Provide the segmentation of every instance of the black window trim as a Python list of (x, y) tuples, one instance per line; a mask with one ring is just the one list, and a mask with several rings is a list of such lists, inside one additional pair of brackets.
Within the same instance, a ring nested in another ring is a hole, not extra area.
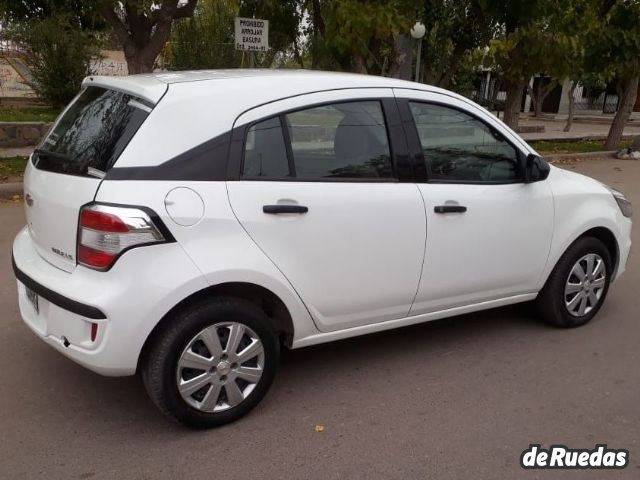
[[(390, 122), (388, 118), (398, 112), (388, 111), (392, 108), (388, 100), (396, 104), (394, 97), (366, 97), (332, 100), (308, 104), (281, 111), (279, 113), (266, 116), (234, 129), (232, 144), (230, 151), (229, 166), (227, 177), (228, 181), (298, 182), (333, 183), (399, 183), (398, 170), (396, 163), (396, 147), (402, 152), (402, 145), (393, 145), (402, 141), (396, 135), (392, 135)], [(286, 115), (297, 112), (319, 107), (338, 104), (372, 101), (380, 103), (389, 148), (392, 176), (387, 178), (359, 178), (327, 177), (311, 179), (288, 177), (279, 178), (273, 177), (244, 176), (243, 174), (247, 136), (250, 128), (257, 124), (277, 117), (279, 118), (291, 173), (295, 174), (295, 168), (292, 147), (286, 121)], [(234, 141), (239, 143), (234, 145)]]
[[(405, 129), (410, 150), (412, 155), (419, 163), (414, 164), (416, 178), (415, 183), (487, 185), (501, 185), (525, 183), (524, 176), (524, 169), (527, 155), (512, 141), (491, 125), (474, 113), (468, 110), (455, 105), (452, 105), (444, 101), (418, 99), (409, 97), (401, 97), (397, 99), (404, 126), (411, 123), (411, 127)], [(429, 170), (419, 136), (416, 123), (410, 108), (410, 103), (418, 103), (445, 107), (465, 114), (480, 122), (488, 128), (492, 133), (496, 133), (508, 144), (515, 150), (517, 158), (519, 172), (517, 178), (513, 180), (446, 180), (429, 178)]]

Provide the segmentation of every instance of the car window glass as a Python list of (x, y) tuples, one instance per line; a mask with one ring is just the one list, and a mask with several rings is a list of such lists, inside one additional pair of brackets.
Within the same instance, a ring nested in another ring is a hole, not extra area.
[(41, 169), (62, 173), (86, 175), (90, 168), (105, 174), (114, 164), (132, 137), (147, 117), (151, 108), (135, 97), (121, 92), (100, 87), (91, 86), (84, 89), (65, 112), (55, 126), (45, 138), (40, 147), (41, 154), (36, 155), (36, 166)]
[(424, 153), (430, 179), (442, 181), (473, 182), (510, 182), (519, 180), (518, 157), (515, 148), (497, 134), (483, 122), (459, 110), (438, 105), (410, 102), (410, 106)]
[(290, 138), (296, 177), (302, 179), (345, 178), (357, 179), (362, 178), (383, 179), (393, 177), (388, 138), (380, 101), (358, 101), (319, 106), (294, 112), (285, 115)]
[(254, 177), (283, 178), (291, 176), (283, 134), (279, 118), (275, 117), (251, 126), (248, 130), (245, 145), (243, 173), (243, 177)]

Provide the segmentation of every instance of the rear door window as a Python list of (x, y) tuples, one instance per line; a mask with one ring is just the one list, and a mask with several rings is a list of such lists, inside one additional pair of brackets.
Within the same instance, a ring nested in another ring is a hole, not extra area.
[(376, 100), (352, 101), (317, 106), (280, 115), (254, 124), (247, 130), (242, 174), (244, 179), (294, 179), (318, 181), (343, 180), (394, 180), (391, 155), (386, 125), (381, 103)]
[(379, 101), (355, 101), (314, 107), (285, 115), (291, 141), (291, 147), (297, 178), (313, 180), (329, 178), (356, 179), (391, 179), (393, 174), (390, 156), (390, 151), (383, 111)]
[(128, 143), (151, 111), (151, 106), (140, 99), (125, 93), (100, 87), (91, 86), (83, 90), (55, 125), (34, 154), (34, 165), (40, 169), (61, 173), (101, 177), (112, 167)]

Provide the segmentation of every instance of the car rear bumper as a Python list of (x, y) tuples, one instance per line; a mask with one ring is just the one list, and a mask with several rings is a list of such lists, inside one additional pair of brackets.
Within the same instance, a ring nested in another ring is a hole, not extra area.
[[(51, 265), (40, 256), (35, 249), (28, 230), (24, 228), (16, 237), (13, 247), (13, 263), (18, 285), (18, 297), (20, 312), (24, 321), (37, 336), (72, 360), (93, 371), (108, 376), (134, 375), (142, 347), (149, 334), (170, 309), (190, 294), (207, 286), (204, 278), (178, 244), (172, 243), (133, 249), (122, 256), (109, 272), (99, 272), (80, 266), (70, 273)], [(27, 287), (39, 295), (37, 312), (27, 297)], [(96, 329), (92, 340), (92, 328)]]

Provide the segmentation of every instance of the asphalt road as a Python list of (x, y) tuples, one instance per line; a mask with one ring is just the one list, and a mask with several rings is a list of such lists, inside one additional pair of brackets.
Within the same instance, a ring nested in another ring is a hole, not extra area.
[[(640, 478), (640, 310), (638, 306), (640, 256), (633, 251), (626, 274), (613, 286), (599, 316), (588, 326), (573, 330), (557, 330), (538, 323), (524, 306), (489, 311), (286, 353), (271, 392), (246, 419), (216, 430), (195, 433), (165, 420), (148, 401), (138, 378), (103, 378), (76, 365), (37, 339), (19, 319), (9, 252), (13, 236), (24, 223), (21, 205), (0, 204), (0, 249), (4, 253), (0, 271), (0, 478), (129, 479), (194, 478), (203, 479), (292, 478), (527, 479), (542, 478), (599, 479)], [(592, 448), (599, 443), (630, 450), (630, 466), (620, 471), (523, 471), (519, 465), (520, 454), (532, 443), (563, 444), (573, 448)], [(636, 206), (640, 204), (640, 161), (590, 160), (572, 167), (624, 190)], [(635, 244), (640, 243), (637, 224), (633, 231)], [(324, 432), (315, 432), (315, 425), (324, 425)]]

